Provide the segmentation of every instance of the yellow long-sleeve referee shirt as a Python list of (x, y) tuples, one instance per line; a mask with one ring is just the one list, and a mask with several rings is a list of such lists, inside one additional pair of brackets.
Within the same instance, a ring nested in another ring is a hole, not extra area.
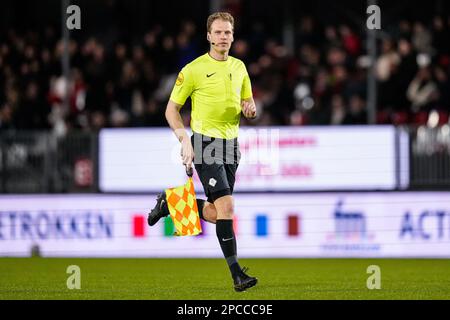
[(191, 128), (194, 132), (215, 138), (230, 139), (236, 138), (238, 134), (241, 109), (241, 100), (247, 99), (252, 97), (251, 83), (244, 63), (240, 60), (230, 56), (224, 61), (216, 60), (206, 53), (185, 66), (178, 75), (177, 79), (171, 94), (170, 100), (180, 105), (184, 105), (187, 98), (190, 96), (192, 101)]

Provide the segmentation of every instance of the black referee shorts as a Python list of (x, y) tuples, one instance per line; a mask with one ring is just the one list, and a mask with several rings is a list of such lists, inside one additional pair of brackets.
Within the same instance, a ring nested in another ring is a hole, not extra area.
[(219, 198), (233, 193), (235, 181), (235, 174), (238, 167), (241, 155), (239, 149), (237, 138), (228, 140), (224, 139), (210, 137), (200, 134), (194, 132), (191, 137), (191, 141), (194, 149), (194, 165), (203, 186), (208, 202), (212, 203)]

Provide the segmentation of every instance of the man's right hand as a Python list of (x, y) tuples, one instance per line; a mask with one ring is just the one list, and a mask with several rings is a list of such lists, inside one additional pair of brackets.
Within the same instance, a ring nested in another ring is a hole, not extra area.
[(181, 141), (181, 153), (182, 161), (186, 168), (191, 168), (194, 156), (194, 152), (193, 147), (191, 141), (186, 135)]

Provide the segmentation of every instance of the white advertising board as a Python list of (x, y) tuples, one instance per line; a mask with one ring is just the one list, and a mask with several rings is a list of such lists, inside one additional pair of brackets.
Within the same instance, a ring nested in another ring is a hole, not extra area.
[[(330, 191), (343, 190), (393, 190), (401, 184), (407, 186), (408, 167), (406, 161), (408, 154), (402, 156), (403, 162), (396, 161), (400, 158), (399, 152), (405, 148), (397, 148), (395, 127), (388, 126), (359, 126), (331, 127), (292, 127), (240, 128), (239, 144), (242, 156), (236, 175), (235, 191), (281, 191), (326, 190)], [(99, 145), (99, 189), (104, 192), (156, 192), (171, 186), (183, 184), (185, 172), (180, 159), (180, 145), (170, 129), (105, 129), (101, 131)], [(407, 136), (400, 142), (407, 147), (408, 141)], [(195, 182), (199, 183), (198, 176), (194, 175)], [(403, 164), (404, 169), (399, 167), (399, 163)]]
[[(450, 192), (431, 193), (427, 192), (381, 192), (369, 193), (271, 194), (239, 194), (235, 196), (236, 204), (235, 229), (240, 257), (441, 257), (450, 258)], [(56, 257), (223, 257), (216, 236), (214, 224), (203, 223), (204, 234), (194, 237), (174, 237), (172, 224), (162, 220), (152, 227), (146, 225), (146, 213), (153, 204), (155, 196), (118, 195), (18, 196), (0, 196), (0, 256), (29, 256), (32, 246), (38, 246), (42, 256)]]

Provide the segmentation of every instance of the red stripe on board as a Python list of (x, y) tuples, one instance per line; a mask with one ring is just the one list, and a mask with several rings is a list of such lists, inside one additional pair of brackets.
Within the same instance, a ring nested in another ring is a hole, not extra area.
[(298, 236), (300, 233), (300, 229), (299, 227), (300, 221), (299, 217), (296, 215), (289, 215), (288, 218), (288, 235), (291, 236)]
[(134, 237), (145, 237), (145, 220), (144, 216), (140, 215), (135, 215), (133, 218), (133, 233)]

